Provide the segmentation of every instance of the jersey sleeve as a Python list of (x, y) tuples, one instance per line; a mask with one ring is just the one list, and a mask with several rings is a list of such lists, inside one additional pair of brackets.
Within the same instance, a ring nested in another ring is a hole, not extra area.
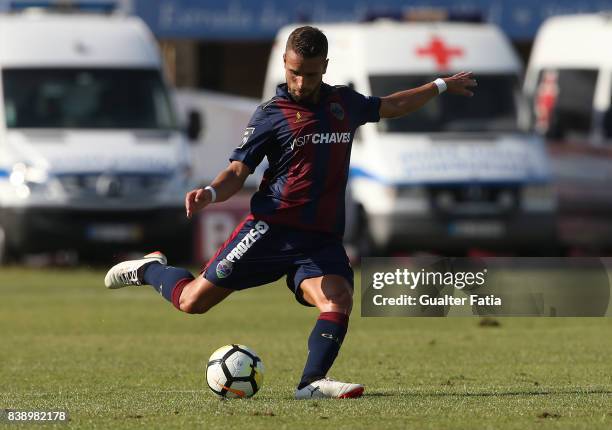
[(272, 133), (271, 126), (265, 111), (259, 106), (257, 110), (253, 115), (244, 131), (240, 145), (234, 150), (229, 159), (230, 161), (240, 161), (247, 165), (253, 173), (266, 155)]
[(371, 96), (365, 96), (348, 87), (345, 89), (357, 127), (368, 122), (378, 122), (380, 119), (379, 109), (380, 111), (381, 100), (379, 97)]

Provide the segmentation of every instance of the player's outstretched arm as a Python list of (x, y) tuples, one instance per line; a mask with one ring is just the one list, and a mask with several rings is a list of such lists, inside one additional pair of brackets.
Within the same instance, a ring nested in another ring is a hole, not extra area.
[[(381, 103), (379, 113), (381, 118), (392, 118), (402, 116), (417, 110), (440, 93), (438, 86), (433, 82), (415, 88), (398, 92), (392, 94), (381, 98)], [(470, 97), (474, 94), (469, 88), (477, 86), (477, 84), (471, 72), (461, 72), (443, 79), (449, 93)]]
[[(229, 166), (216, 177), (211, 184), (215, 191), (216, 195), (215, 202), (225, 201), (238, 192), (243, 186), (246, 179), (251, 172), (247, 165), (239, 161), (232, 161)], [(190, 191), (186, 194), (185, 201), (186, 214), (189, 219), (193, 214), (203, 209), (212, 202), (213, 195), (211, 191), (203, 188)]]

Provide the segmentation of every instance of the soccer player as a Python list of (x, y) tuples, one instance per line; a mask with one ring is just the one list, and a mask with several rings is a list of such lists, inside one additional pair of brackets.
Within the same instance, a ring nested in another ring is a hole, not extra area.
[(477, 85), (471, 73), (462, 72), (421, 86), (382, 97), (366, 97), (345, 86), (331, 86), (321, 82), (327, 67), (327, 39), (321, 31), (308, 25), (294, 30), (287, 40), (284, 61), (286, 83), (278, 86), (276, 96), (258, 107), (245, 130), (241, 143), (230, 156), (230, 164), (207, 187), (187, 192), (185, 201), (187, 218), (213, 203), (227, 200), (241, 189), (246, 179), (266, 156), (269, 164), (258, 190), (252, 197), (250, 214), (238, 226), (196, 278), (187, 270), (168, 266), (164, 255), (158, 252), (147, 255), (141, 259), (119, 263), (109, 270), (105, 279), (107, 288), (119, 288), (131, 285), (151, 285), (178, 309), (187, 313), (204, 313), (235, 291), (267, 284), (285, 276), (288, 287), (301, 305), (317, 307), (320, 313), (308, 340), (308, 354), (302, 376), (295, 393), (296, 399), (360, 397), (364, 389), (363, 385), (336, 381), (327, 376), (345, 337), (353, 302), (353, 272), (342, 244), (345, 216), (344, 203), (352, 141), (356, 130), (362, 124), (405, 115), (418, 109), (442, 92), (471, 96), (470, 87)]

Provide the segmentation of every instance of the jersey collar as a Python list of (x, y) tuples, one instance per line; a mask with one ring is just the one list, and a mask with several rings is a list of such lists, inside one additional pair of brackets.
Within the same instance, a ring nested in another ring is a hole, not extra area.
[[(321, 85), (319, 104), (324, 103), (330, 94), (331, 94), (333, 87), (323, 82)], [(288, 92), (288, 88), (286, 83), (278, 85), (276, 89), (276, 95), (285, 99), (292, 101), (290, 94)], [(306, 103), (298, 103), (300, 104), (308, 106), (312, 104)]]

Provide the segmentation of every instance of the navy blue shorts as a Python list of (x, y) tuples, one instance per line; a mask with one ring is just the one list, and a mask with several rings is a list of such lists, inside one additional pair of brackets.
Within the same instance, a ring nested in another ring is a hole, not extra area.
[(294, 294), (298, 302), (306, 306), (312, 306), (303, 299), (300, 283), (305, 279), (332, 274), (344, 277), (353, 288), (353, 272), (340, 239), (331, 235), (297, 229), (254, 219), (250, 216), (243, 221), (202, 270), (202, 275), (216, 286), (237, 290), (241, 290), (271, 283), (286, 275), (287, 286)]

